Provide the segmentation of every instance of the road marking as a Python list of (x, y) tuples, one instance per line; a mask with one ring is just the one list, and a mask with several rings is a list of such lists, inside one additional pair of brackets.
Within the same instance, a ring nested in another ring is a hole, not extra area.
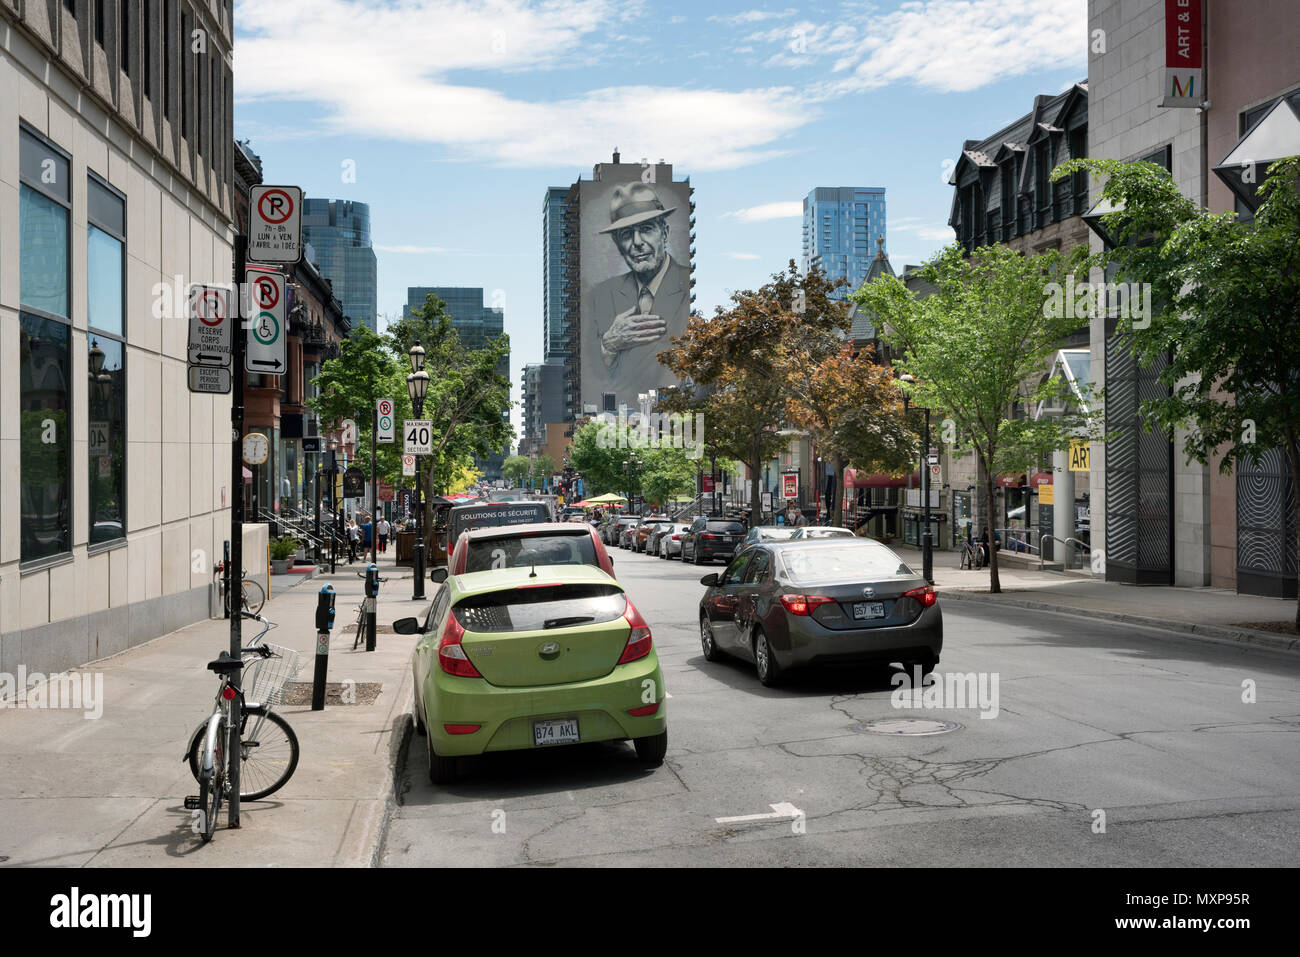
[(772, 809), (772, 813), (765, 813), (733, 817), (715, 818), (716, 822), (721, 824), (732, 823), (743, 823), (797, 818), (802, 812), (792, 804), (785, 802), (769, 805)]

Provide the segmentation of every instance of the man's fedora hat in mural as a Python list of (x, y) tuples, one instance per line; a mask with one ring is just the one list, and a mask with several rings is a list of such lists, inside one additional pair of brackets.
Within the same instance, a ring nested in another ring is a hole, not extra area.
[(601, 233), (610, 233), (654, 219), (665, 217), (675, 211), (675, 207), (665, 208), (653, 189), (643, 183), (636, 183), (625, 186), (617, 186), (612, 195), (610, 211), (611, 225), (598, 231)]

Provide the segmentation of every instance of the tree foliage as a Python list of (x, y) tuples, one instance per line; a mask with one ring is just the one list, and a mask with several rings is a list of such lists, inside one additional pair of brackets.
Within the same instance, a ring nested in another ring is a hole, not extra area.
[(750, 469), (752, 521), (760, 523), (762, 466), (788, 445), (789, 438), (780, 434), (786, 416), (790, 377), (808, 374), (798, 363), (821, 346), (827, 355), (839, 348), (829, 346), (828, 334), (847, 328), (847, 308), (829, 295), (845, 281), (831, 281), (817, 268), (803, 275), (791, 259), (787, 268), (758, 289), (733, 292), (729, 308), (719, 306), (712, 320), (693, 315), (683, 336), (672, 338), (673, 348), (660, 353), (659, 360), (687, 385), (666, 389), (661, 405), (672, 413), (705, 413), (705, 450), (745, 463)]
[[(898, 278), (886, 275), (858, 290), (852, 297), (875, 315), (885, 328), (885, 336), (902, 358), (894, 360), (897, 370), (917, 380), (906, 387), (915, 405), (952, 420), (956, 450), (974, 449), (984, 477), (984, 502), (992, 502), (997, 473), (1025, 470), (1055, 449), (1062, 448), (1091, 421), (1081, 410), (1069, 416), (1013, 417), (1012, 410), (1063, 397), (1066, 387), (1059, 376), (1048, 376), (1048, 360), (1063, 338), (1080, 325), (1080, 320), (1045, 308), (1051, 282), (1062, 282), (1082, 253), (1068, 259), (1054, 250), (1028, 257), (1000, 244), (977, 248), (967, 259), (956, 246), (942, 250), (921, 268), (921, 277), (936, 289), (924, 299), (914, 297)], [(995, 548), (989, 562), (991, 591), (1000, 591)]]
[(504, 460), (502, 469), (504, 478), (514, 486), (523, 486), (531, 472), (532, 464), (527, 457), (520, 455), (511, 455)]

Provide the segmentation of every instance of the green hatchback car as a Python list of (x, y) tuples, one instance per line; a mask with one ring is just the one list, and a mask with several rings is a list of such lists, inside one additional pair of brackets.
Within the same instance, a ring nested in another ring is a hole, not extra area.
[(617, 581), (598, 568), (574, 564), (500, 569), (450, 576), (441, 586), (422, 625), (415, 617), (393, 623), (395, 633), (420, 635), (413, 657), (416, 729), (427, 741), (430, 780), (439, 785), (456, 779), (461, 758), (493, 751), (531, 749), (586, 742), (632, 740), (641, 763), (654, 768), (662, 764), (667, 746), (664, 681), (649, 628)]

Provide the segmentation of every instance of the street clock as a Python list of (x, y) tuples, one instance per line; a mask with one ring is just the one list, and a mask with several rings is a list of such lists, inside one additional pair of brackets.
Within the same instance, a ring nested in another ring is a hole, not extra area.
[(249, 433), (243, 438), (242, 455), (243, 461), (246, 465), (253, 466), (265, 463), (269, 456), (269, 443), (266, 435), (259, 433)]

